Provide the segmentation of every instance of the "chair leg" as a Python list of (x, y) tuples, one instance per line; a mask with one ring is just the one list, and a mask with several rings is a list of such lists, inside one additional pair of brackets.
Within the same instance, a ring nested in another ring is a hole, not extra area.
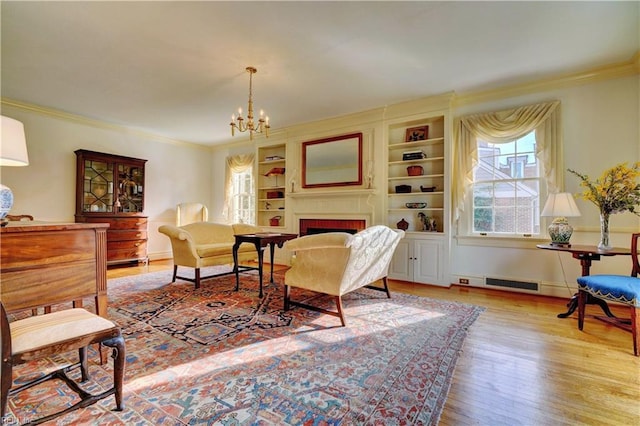
[(200, 282), (201, 278), (200, 273), (200, 268), (195, 268), (195, 289), (199, 289), (200, 287)]
[[(81, 382), (85, 382), (89, 380), (88, 364), (87, 357), (88, 349), (87, 347), (83, 347), (78, 349), (81, 374)], [(97, 346), (100, 347), (100, 345)]]
[(388, 286), (388, 280), (386, 276), (381, 280), (383, 280), (384, 288), (384, 289), (386, 293), (388, 298), (391, 298), (390, 292)]
[(579, 290), (578, 295), (578, 326), (579, 330), (583, 330), (584, 319), (585, 315), (585, 310), (588, 293), (582, 290)]
[(335, 296), (336, 303), (337, 307), (338, 315), (341, 321), (342, 326), (346, 326), (346, 322), (344, 317), (342, 303), (341, 296)]
[(114, 360), (114, 384), (113, 384), (115, 392), (116, 410), (121, 412), (124, 408), (123, 399), (123, 388), (125, 364), (126, 352), (124, 338), (120, 335), (112, 339), (103, 342), (104, 345), (113, 348), (113, 352), (112, 356)]
[(639, 349), (640, 341), (640, 309), (634, 306), (631, 306), (631, 330), (633, 338), (633, 342), (634, 354), (636, 356), (640, 356), (640, 347)]
[(173, 270), (172, 283), (176, 281), (177, 276), (177, 272), (178, 266), (176, 265), (174, 265)]
[(6, 407), (7, 407), (9, 391), (11, 387), (12, 383), (12, 365), (10, 359), (2, 359), (0, 367), (0, 424), (4, 424), (3, 419), (6, 412)]

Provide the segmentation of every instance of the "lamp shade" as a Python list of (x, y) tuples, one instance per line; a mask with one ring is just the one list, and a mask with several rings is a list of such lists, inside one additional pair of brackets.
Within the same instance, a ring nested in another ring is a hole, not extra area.
[(0, 158), (0, 166), (25, 166), (29, 164), (24, 127), (21, 122), (5, 116), (1, 116)]
[(542, 211), (541, 216), (560, 217), (573, 217), (582, 216), (577, 206), (571, 193), (556, 193), (554, 194), (550, 194)]

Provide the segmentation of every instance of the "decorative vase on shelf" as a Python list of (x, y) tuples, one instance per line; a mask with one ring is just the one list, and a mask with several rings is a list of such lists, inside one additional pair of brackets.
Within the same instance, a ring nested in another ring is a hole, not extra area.
[(605, 213), (600, 213), (600, 241), (598, 245), (598, 250), (608, 250), (612, 248), (610, 244), (609, 235), (609, 214)]

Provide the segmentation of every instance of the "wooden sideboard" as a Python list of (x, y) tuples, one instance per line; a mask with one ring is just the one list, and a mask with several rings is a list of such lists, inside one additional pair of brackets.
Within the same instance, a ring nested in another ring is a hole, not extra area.
[(104, 223), (56, 223), (34, 222), (10, 222), (7, 226), (0, 228), (0, 299), (8, 312), (23, 310), (73, 301), (75, 306), (82, 306), (82, 299), (86, 297), (95, 297), (97, 314), (107, 318), (106, 239), (106, 232), (109, 225)]

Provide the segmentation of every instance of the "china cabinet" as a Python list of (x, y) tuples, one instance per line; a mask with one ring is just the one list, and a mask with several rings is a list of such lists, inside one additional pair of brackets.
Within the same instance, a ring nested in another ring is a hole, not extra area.
[(77, 161), (75, 222), (106, 223), (110, 225), (107, 231), (107, 264), (147, 261), (147, 218), (144, 214), (145, 166), (146, 160), (85, 150), (76, 150)]

